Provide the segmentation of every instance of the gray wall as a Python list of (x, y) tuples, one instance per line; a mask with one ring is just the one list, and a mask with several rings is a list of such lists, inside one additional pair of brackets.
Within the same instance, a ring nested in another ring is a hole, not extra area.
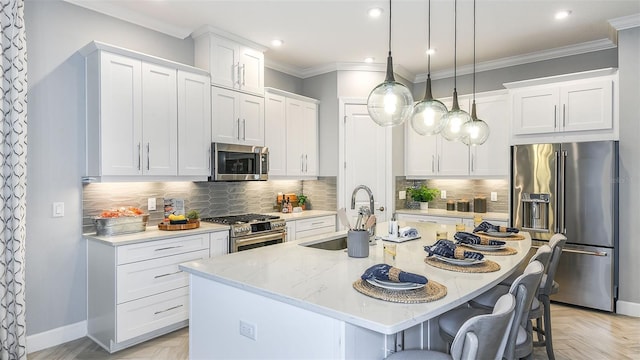
[(302, 95), (303, 89), (303, 80), (294, 76), (277, 71), (269, 68), (265, 68), (265, 77), (264, 81), (266, 87), (271, 87), (290, 92)]
[(636, 304), (635, 312), (640, 314), (640, 283), (637, 278), (640, 271), (640, 263), (637, 258), (640, 253), (640, 242), (638, 238), (638, 223), (637, 206), (640, 202), (640, 163), (637, 158), (640, 151), (640, 100), (640, 27), (619, 32), (619, 47), (620, 133), (619, 161), (620, 181), (619, 187), (620, 195), (619, 246), (620, 252), (620, 281), (619, 300)]
[[(84, 59), (76, 51), (94, 39), (188, 64), (193, 64), (193, 46), (190, 40), (179, 40), (63, 2), (27, 1), (25, 7), (26, 28), (28, 43), (28, 165), (26, 267), (27, 335), (29, 335), (86, 320), (86, 290), (85, 243), (82, 239), (82, 187), (81, 180), (84, 157), (84, 132), (83, 128), (85, 105), (84, 80)], [(52, 202), (65, 202), (65, 217), (52, 218)]]

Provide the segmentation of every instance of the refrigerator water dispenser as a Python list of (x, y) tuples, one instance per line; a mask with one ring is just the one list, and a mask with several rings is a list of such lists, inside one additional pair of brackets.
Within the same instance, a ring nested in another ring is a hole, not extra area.
[(533, 230), (541, 232), (549, 232), (549, 209), (550, 203), (549, 204), (550, 194), (541, 193), (537, 194), (533, 193), (532, 194), (526, 193), (522, 193), (523, 221), (522, 227), (526, 230)]

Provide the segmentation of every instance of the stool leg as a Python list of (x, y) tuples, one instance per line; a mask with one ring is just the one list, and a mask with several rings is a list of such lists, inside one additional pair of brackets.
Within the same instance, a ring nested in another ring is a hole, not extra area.
[(542, 295), (541, 298), (544, 308), (544, 333), (546, 350), (549, 360), (556, 360), (554, 355), (552, 339), (551, 318), (550, 300), (548, 295)]

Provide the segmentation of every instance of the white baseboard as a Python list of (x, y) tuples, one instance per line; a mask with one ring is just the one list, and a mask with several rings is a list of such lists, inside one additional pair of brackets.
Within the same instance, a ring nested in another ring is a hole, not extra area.
[(635, 317), (640, 317), (640, 303), (627, 302), (625, 301), (618, 300), (616, 303), (616, 313)]
[(36, 334), (27, 336), (27, 353), (30, 353), (44, 349), (87, 336), (87, 320), (64, 326)]

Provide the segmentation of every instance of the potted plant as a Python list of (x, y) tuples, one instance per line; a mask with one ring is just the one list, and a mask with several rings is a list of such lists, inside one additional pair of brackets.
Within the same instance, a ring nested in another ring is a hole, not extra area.
[(306, 210), (306, 204), (308, 199), (306, 195), (302, 194), (300, 194), (297, 196), (298, 204), (303, 210)]
[(439, 190), (434, 188), (429, 188), (425, 185), (421, 185), (420, 187), (416, 188), (407, 188), (407, 194), (415, 201), (420, 202), (420, 210), (428, 210), (428, 202), (434, 200), (439, 193)]

